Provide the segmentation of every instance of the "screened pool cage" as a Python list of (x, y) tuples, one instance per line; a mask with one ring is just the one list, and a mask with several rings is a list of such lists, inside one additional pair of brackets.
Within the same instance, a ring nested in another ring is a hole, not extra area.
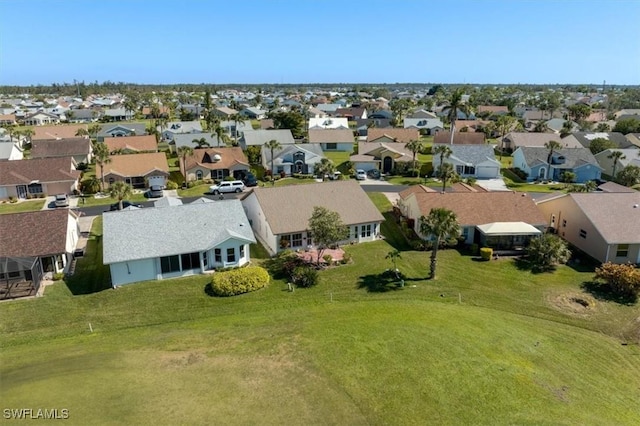
[(0, 257), (0, 300), (11, 299), (35, 295), (39, 290), (43, 276), (41, 262), (38, 257)]

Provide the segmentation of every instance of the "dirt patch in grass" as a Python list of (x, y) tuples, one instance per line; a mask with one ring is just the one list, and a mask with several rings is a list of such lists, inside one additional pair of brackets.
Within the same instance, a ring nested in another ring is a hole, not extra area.
[(575, 292), (566, 292), (564, 293), (547, 295), (547, 301), (553, 308), (566, 314), (583, 317), (591, 315), (597, 311), (597, 301), (590, 295), (585, 293)]

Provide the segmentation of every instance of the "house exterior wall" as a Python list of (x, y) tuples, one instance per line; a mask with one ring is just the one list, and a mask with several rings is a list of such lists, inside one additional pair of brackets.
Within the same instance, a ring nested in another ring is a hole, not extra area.
[(328, 147), (329, 143), (321, 143), (321, 147), (323, 151), (336, 151), (353, 152), (353, 143), (336, 143), (336, 148), (331, 149)]
[(356, 170), (360, 169), (365, 171), (374, 170), (378, 170), (379, 168), (379, 162), (355, 162), (354, 165), (354, 169)]
[(528, 181), (533, 181), (538, 177), (538, 173), (540, 166), (536, 167), (533, 171), (527, 164), (525, 160), (524, 155), (522, 151), (517, 148), (513, 153), (513, 157), (512, 161), (513, 167), (516, 167), (527, 173), (528, 177), (527, 178)]
[(484, 161), (476, 165), (476, 171), (475, 176), (479, 178), (496, 178), (500, 176), (500, 165), (495, 162), (491, 161)]
[(242, 201), (243, 207), (257, 239), (258, 239), (264, 244), (266, 249), (272, 254), (278, 253), (278, 240), (271, 230), (270, 226), (266, 220), (264, 214), (255, 194), (252, 193)]
[(590, 164), (587, 164), (573, 169), (573, 172), (576, 173), (576, 183), (584, 183), (593, 180), (600, 179), (601, 175), (601, 171), (600, 168)]
[(153, 280), (157, 279), (156, 259), (143, 259), (134, 261), (114, 263), (110, 265), (111, 279), (113, 286), (117, 286), (142, 281)]

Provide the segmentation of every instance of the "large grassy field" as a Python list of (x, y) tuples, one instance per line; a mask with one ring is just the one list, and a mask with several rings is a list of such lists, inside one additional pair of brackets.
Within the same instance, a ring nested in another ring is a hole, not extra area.
[[(100, 267), (100, 221), (96, 221), (86, 262), (78, 264), (79, 275), (67, 285), (63, 281), (50, 286), (42, 298), (0, 304), (0, 398), (3, 408), (68, 408), (72, 424), (478, 424), (637, 424), (640, 417), (640, 321), (640, 308), (593, 298), (580, 287), (594, 276), (588, 268), (561, 267), (553, 274), (534, 274), (508, 259), (481, 263), (452, 249), (440, 252), (437, 280), (426, 280), (429, 253), (410, 251), (390, 220), (381, 229), (388, 239), (344, 248), (353, 256), (353, 263), (322, 272), (319, 286), (289, 293), (284, 282), (275, 281), (265, 290), (232, 298), (212, 298), (205, 293), (206, 276), (143, 283), (81, 295), (84, 286), (94, 290), (102, 289), (106, 270)], [(407, 276), (404, 288), (385, 292), (376, 291), (379, 273), (392, 266), (385, 256), (393, 247), (403, 251), (397, 267)], [(371, 197), (385, 213), (391, 205), (378, 193)], [(588, 309), (572, 301), (574, 297), (593, 302)]]

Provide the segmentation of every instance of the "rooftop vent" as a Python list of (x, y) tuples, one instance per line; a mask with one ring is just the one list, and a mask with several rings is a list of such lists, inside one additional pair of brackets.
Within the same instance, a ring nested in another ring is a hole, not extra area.
[(221, 156), (219, 154), (215, 154), (213, 157), (213, 161), (215, 162), (219, 162), (221, 160)]

